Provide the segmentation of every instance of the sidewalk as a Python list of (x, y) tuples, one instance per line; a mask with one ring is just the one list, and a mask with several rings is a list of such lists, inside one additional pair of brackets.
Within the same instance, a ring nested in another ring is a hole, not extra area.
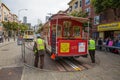
[(9, 40), (11, 41), (6, 41), (2, 43), (0, 43), (0, 56), (1, 54), (0, 59), (0, 66), (1, 68), (9, 66), (7, 67), (12, 66), (14, 67), (14, 65), (18, 65), (18, 64), (22, 63), (21, 60), (21, 50), (20, 46), (17, 45), (17, 42), (12, 39)]
[(3, 45), (7, 45), (14, 42), (17, 42), (12, 39), (9, 40), (11, 41), (5, 40), (7, 41), (3, 40), (5, 41), (0, 43), (0, 47), (5, 46)]

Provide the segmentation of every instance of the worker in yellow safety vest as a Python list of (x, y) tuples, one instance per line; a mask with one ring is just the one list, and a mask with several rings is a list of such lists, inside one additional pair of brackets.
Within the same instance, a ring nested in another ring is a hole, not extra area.
[[(35, 54), (35, 59), (34, 66), (37, 67), (38, 67), (39, 57), (40, 59), (40, 67), (42, 70), (44, 65), (44, 61), (45, 49), (44, 41), (39, 34), (38, 36), (37, 34), (37, 39), (34, 44), (34, 48), (35, 46), (34, 50)], [(37, 49), (35, 49), (35, 48), (36, 48)]]
[(89, 52), (91, 59), (92, 63), (95, 63), (95, 49), (96, 43), (95, 45), (95, 40), (94, 40), (91, 38), (89, 38), (88, 46)]

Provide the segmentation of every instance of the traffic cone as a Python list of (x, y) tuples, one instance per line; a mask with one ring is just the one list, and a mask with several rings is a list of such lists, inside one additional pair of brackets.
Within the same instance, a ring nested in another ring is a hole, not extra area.
[(51, 59), (55, 60), (55, 55), (54, 52), (51, 56)]

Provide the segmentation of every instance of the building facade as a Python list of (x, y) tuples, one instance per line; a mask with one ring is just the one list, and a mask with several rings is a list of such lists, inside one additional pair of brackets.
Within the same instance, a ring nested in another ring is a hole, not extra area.
[(69, 14), (75, 11), (82, 11), (82, 0), (71, 0), (68, 4), (69, 6), (68, 14), (69, 12)]
[(3, 2), (2, 4), (2, 21), (9, 21), (10, 14), (10, 10)]
[(18, 16), (16, 14), (12, 14), (13, 20), (13, 22), (18, 22)]
[(113, 39), (116, 38), (120, 38), (120, 9), (117, 9), (116, 11), (116, 15), (112, 9), (109, 9), (104, 12), (100, 14), (100, 25), (97, 26), (97, 30), (99, 33), (99, 37), (105, 38), (109, 38)]
[(82, 10), (83, 12), (88, 14), (89, 15), (86, 17), (90, 19), (91, 27), (90, 29), (91, 35), (89, 35), (96, 39), (98, 38), (99, 34), (97, 30), (97, 26), (99, 25), (100, 21), (100, 16), (96, 14), (95, 13), (94, 8), (91, 3), (91, 0), (82, 0)]

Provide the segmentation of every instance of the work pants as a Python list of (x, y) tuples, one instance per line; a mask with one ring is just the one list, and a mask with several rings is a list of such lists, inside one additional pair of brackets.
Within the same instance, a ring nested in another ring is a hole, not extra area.
[(95, 50), (89, 50), (89, 52), (91, 59), (92, 63), (95, 63)]
[(44, 54), (40, 55), (38, 53), (36, 54), (35, 55), (35, 59), (34, 66), (37, 67), (38, 67), (39, 57), (40, 59), (40, 68), (43, 69), (44, 61)]

